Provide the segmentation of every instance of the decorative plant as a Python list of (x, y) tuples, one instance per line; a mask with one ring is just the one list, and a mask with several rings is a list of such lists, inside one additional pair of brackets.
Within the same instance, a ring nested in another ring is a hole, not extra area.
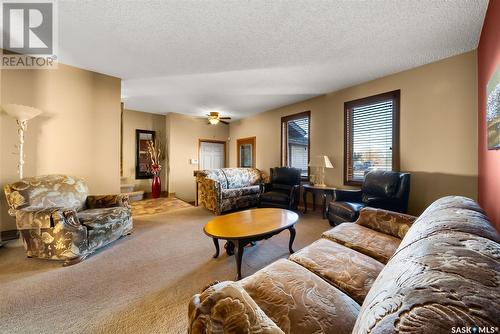
[(163, 161), (163, 155), (162, 157), (163, 152), (161, 143), (158, 141), (153, 142), (152, 140), (149, 140), (147, 144), (148, 144), (148, 153), (151, 163), (150, 167), (150, 171), (153, 175), (158, 176), (162, 168), (161, 163), (162, 159)]

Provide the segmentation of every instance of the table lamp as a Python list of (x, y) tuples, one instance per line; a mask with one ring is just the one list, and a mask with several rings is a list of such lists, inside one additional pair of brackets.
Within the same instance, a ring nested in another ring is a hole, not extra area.
[(23, 105), (13, 104), (6, 104), (2, 105), (2, 109), (10, 116), (16, 119), (18, 128), (19, 144), (18, 148), (19, 152), (19, 159), (18, 168), (19, 178), (22, 179), (23, 177), (24, 153), (24, 135), (27, 130), (27, 125), (29, 120), (41, 114), (42, 112), (41, 110), (31, 107)]
[(314, 167), (319, 169), (319, 180), (318, 184), (314, 184), (314, 186), (319, 187), (326, 187), (325, 183), (324, 182), (324, 172), (325, 168), (333, 168), (333, 166), (331, 162), (328, 157), (329, 156), (315, 156), (311, 161), (309, 164), (309, 167)]

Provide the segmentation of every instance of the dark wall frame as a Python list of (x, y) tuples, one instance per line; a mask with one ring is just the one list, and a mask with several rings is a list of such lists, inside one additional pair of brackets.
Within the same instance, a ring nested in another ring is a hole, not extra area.
[[(360, 181), (348, 180), (348, 156), (351, 163), (353, 154), (352, 149), (353, 144), (347, 145), (350, 141), (352, 144), (352, 120), (350, 123), (348, 119), (352, 119), (352, 108), (370, 104), (371, 104), (386, 100), (393, 100), (393, 113), (392, 136), (392, 171), (400, 171), (400, 89), (392, 91), (346, 102), (344, 104), (344, 164), (343, 179), (344, 185), (355, 186), (361, 186), (362, 182)], [(350, 129), (346, 129), (349, 125)]]
[(156, 132), (151, 130), (146, 130), (136, 129), (136, 159), (135, 178), (138, 179), (151, 179), (153, 175), (150, 172), (146, 172), (140, 171), (139, 164), (140, 166), (140, 146), (139, 142), (140, 140), (140, 136), (142, 133), (151, 134), (152, 136), (152, 141), (155, 142), (155, 140)]

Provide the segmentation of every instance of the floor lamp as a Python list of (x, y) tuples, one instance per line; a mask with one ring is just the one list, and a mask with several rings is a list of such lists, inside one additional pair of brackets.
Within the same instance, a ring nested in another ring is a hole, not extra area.
[(18, 171), (19, 177), (21, 180), (24, 176), (23, 170), (24, 162), (24, 137), (27, 130), (28, 121), (41, 114), (42, 112), (41, 110), (31, 107), (23, 105), (13, 104), (7, 104), (2, 106), (2, 109), (10, 116), (16, 119), (19, 144), (18, 145), (19, 154)]
[[(2, 105), (2, 109), (10, 116), (16, 119), (17, 124), (18, 140), (19, 141), (17, 146), (19, 154), (18, 171), (19, 177), (21, 180), (24, 176), (24, 137), (27, 130), (28, 121), (41, 114), (42, 112), (41, 110), (31, 107), (23, 105), (13, 104), (6, 104)], [(22, 244), (21, 235), (19, 237), (17, 245), (11, 245), (14, 246), (21, 246)]]

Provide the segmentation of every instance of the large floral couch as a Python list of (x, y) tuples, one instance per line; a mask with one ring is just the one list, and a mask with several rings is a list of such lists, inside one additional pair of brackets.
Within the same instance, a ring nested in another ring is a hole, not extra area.
[(230, 210), (254, 206), (258, 204), (261, 187), (266, 176), (260, 170), (253, 168), (221, 168), (223, 169), (203, 170), (195, 172), (197, 187), (198, 204), (217, 214)]
[(225, 281), (208, 287), (200, 294), (194, 296), (189, 307), (189, 333), (283, 333), (298, 334), (329, 333), (333, 334), (360, 333), (382, 334), (395, 333), (496, 333), (500, 324), (500, 237), (479, 206), (472, 200), (462, 197), (446, 197), (434, 202), (419, 218), (380, 209), (364, 208), (355, 223), (344, 223), (324, 233), (323, 237), (286, 259), (282, 259), (237, 282)]
[(129, 233), (133, 227), (132, 217), (127, 195), (112, 195), (89, 196), (87, 184), (82, 179), (63, 175), (46, 175), (26, 178), (14, 183), (5, 185), (4, 189), (9, 208), (9, 213), (16, 218), (17, 227), (20, 231), (28, 257), (32, 257), (56, 260), (64, 260), (65, 265), (72, 264), (80, 261), (96, 250), (112, 242)]

